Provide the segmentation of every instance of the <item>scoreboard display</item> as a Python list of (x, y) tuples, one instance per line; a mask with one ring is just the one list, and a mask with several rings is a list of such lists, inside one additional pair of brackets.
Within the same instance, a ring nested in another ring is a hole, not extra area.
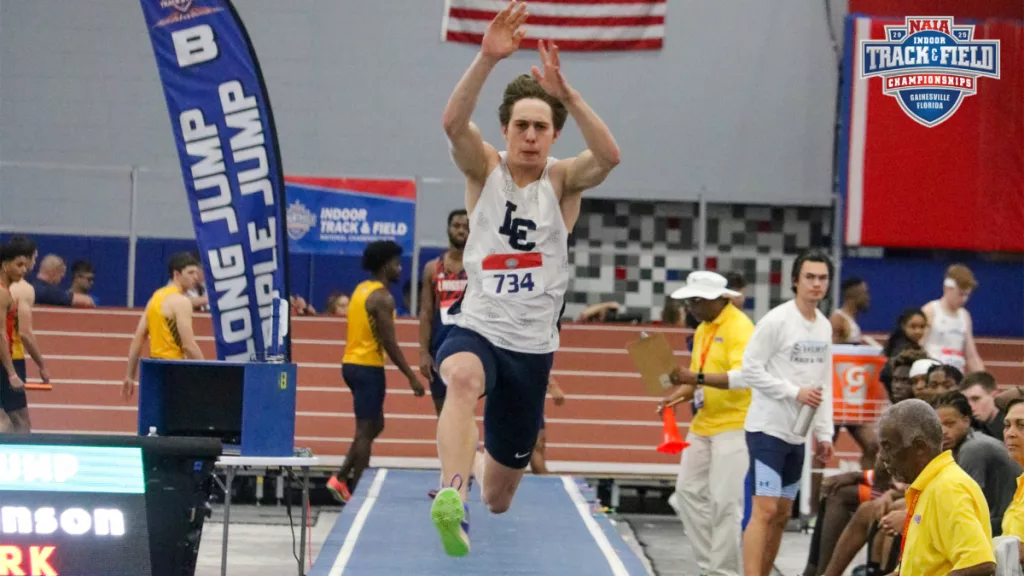
[(143, 459), (142, 447), (99, 447), (64, 445), (32, 445), (0, 444), (0, 576), (28, 575), (49, 576), (151, 576)]

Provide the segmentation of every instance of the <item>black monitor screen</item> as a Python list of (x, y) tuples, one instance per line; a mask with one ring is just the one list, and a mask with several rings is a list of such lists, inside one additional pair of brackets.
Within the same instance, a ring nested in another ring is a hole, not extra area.
[(237, 366), (229, 365), (218, 366), (207, 363), (197, 365), (181, 364), (167, 364), (164, 370), (164, 434), (174, 436), (197, 436), (219, 438), (223, 443), (237, 445), (241, 443), (244, 370)]

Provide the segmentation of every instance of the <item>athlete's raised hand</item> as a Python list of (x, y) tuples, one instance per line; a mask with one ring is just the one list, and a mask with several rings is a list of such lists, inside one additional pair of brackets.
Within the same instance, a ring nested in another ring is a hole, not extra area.
[(522, 26), (525, 22), (528, 15), (525, 4), (516, 0), (511, 0), (507, 6), (497, 14), (488, 27), (483, 38), (481, 46), (481, 53), (485, 56), (500, 59), (506, 58), (517, 50), (526, 32)]
[(534, 78), (548, 94), (555, 98), (563, 101), (568, 98), (570, 90), (568, 85), (560, 70), (560, 59), (557, 45), (553, 42), (547, 42), (540, 39), (538, 46), (543, 67), (543, 75), (535, 65), (531, 69)]

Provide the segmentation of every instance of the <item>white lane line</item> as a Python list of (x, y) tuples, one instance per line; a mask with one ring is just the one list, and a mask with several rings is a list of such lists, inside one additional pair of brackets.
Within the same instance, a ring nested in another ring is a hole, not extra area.
[(360, 533), (378, 497), (385, 478), (387, 474), (387, 469), (380, 469), (375, 476), (368, 493), (357, 514), (347, 534), (342, 546), (328, 576), (341, 576), (352, 554)]
[(610, 567), (614, 576), (629, 576), (629, 572), (616, 552), (605, 534), (592, 516), (587, 503), (572, 477), (568, 476), (561, 476), (563, 486), (591, 535), (602, 552)]

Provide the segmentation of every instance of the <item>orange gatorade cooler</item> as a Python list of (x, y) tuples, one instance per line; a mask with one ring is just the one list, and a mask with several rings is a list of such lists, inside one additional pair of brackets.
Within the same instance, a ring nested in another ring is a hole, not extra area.
[(877, 421), (888, 402), (886, 391), (880, 380), (880, 375), (887, 360), (878, 347), (838, 344), (833, 346), (833, 418), (836, 425), (873, 423)]

